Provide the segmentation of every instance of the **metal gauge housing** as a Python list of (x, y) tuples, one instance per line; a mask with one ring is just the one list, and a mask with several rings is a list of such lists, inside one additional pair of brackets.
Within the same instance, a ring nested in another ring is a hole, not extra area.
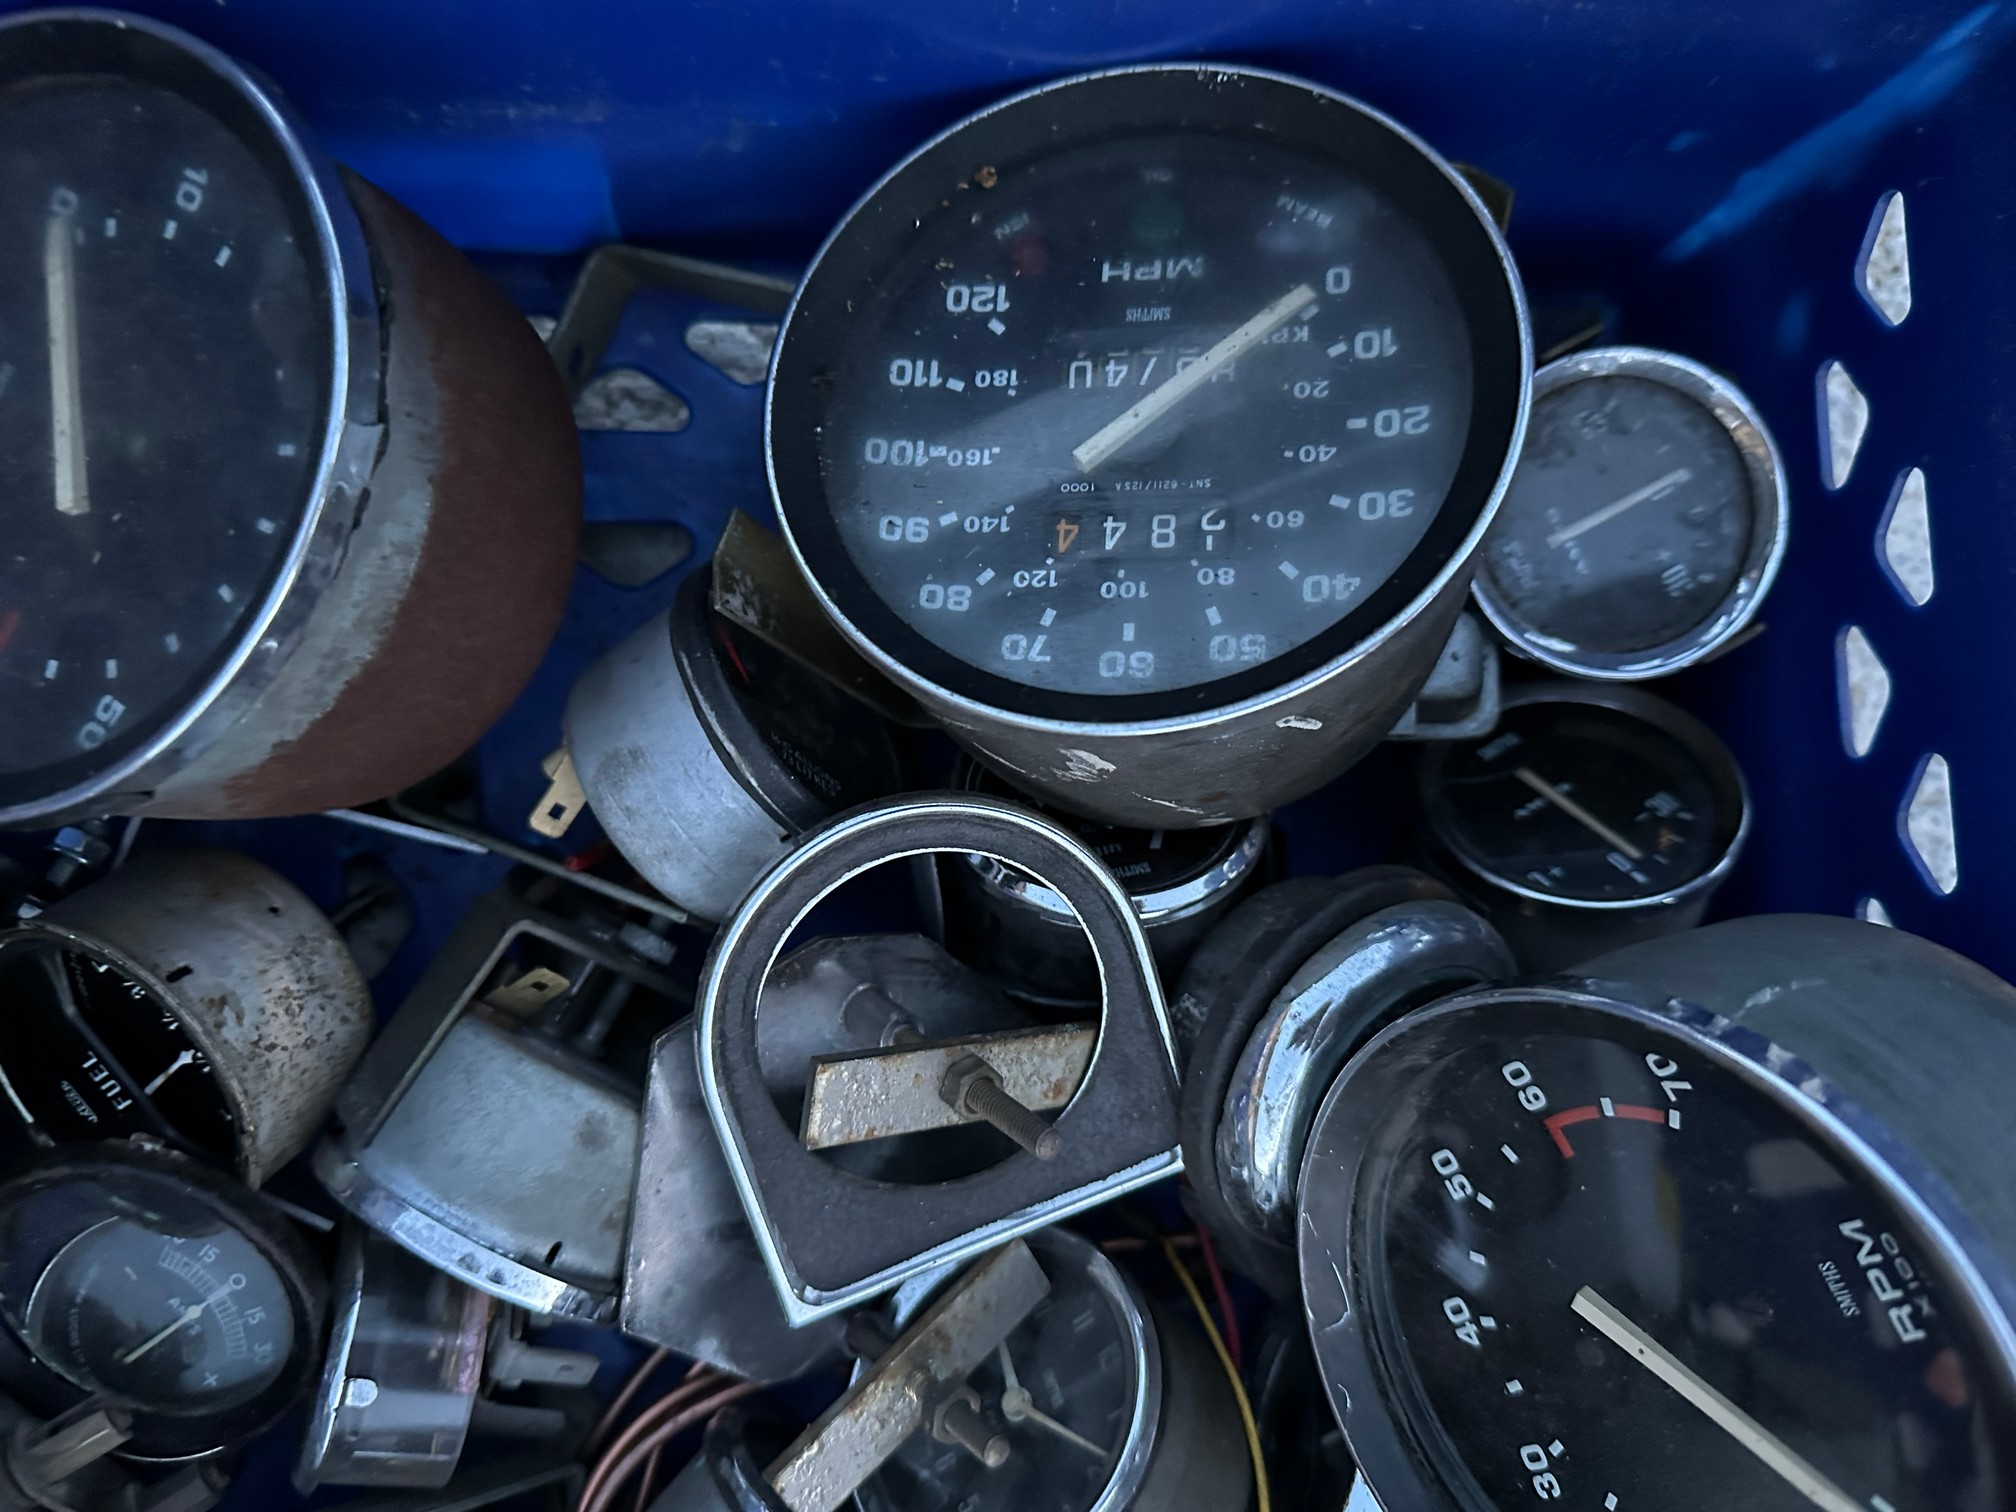
[(1325, 1384), (1362, 1471), (1384, 1505), (1424, 1509), (1517, 1507), (1534, 1499), (1585, 1508), (1990, 1512), (2016, 1503), (2016, 1354), (2009, 1152), (2016, 1134), (2004, 1069), (2016, 1053), (2016, 992), (1977, 967), (1925, 941), (1845, 919), (1750, 918), (1637, 945), (1541, 986), (1480, 990), (1423, 1009), (1384, 1032), (1337, 1079), (1313, 1130), (1301, 1185), (1304, 1301)]
[(1529, 971), (1554, 969), (1648, 936), (1691, 927), (1734, 867), (1750, 832), (1747, 788), (1733, 756), (1711, 730), (1683, 710), (1640, 689), (1546, 682), (1507, 695), (1498, 731), (1487, 739), (1429, 747), (1418, 769), (1426, 849), (1430, 863), (1485, 911)]
[(224, 1163), (255, 1187), (300, 1152), (321, 1125), (343, 1079), (362, 1054), (375, 1026), (370, 992), (333, 923), (290, 883), (251, 858), (219, 850), (145, 855), (24, 924), (0, 933), (0, 1002), (11, 1028), (0, 1040), (0, 1092), (38, 1143), (69, 1143), (147, 1133)]
[(1657, 677), (1699, 662), (1723, 648), (1750, 623), (1774, 580), (1785, 549), (1788, 524), (1787, 481), (1777, 449), (1753, 404), (1728, 381), (1687, 359), (1663, 351), (1615, 346), (1577, 353), (1543, 367), (1534, 378), (1531, 417), (1517, 469), (1478, 559), (1475, 596), (1497, 629), (1518, 652), (1556, 670), (1593, 679), (1628, 681)]
[[(1134, 829), (1079, 820), (1055, 812), (1100, 859), (1132, 897), (1165, 980), (1173, 979), (1195, 947), (1262, 873), (1272, 823), (1266, 817), (1203, 829)], [(1073, 1007), (1096, 1003), (1099, 993), (1097, 971), (1082, 928), (1060, 895), (1039, 881), (987, 856), (945, 857), (942, 864), (948, 940), (955, 952), (1010, 986), (1018, 995), (1054, 1006)], [(955, 788), (1013, 799), (1021, 796), (1013, 786), (970, 759), (953, 775)]]
[(1497, 228), (1462, 178), (1411, 134), (1365, 106), (1305, 81), (1226, 65), (1157, 65), (1072, 78), (1015, 97), (956, 125), (895, 168), (848, 214), (807, 273), (781, 335), (767, 400), (770, 479), (791, 549), (828, 613), (854, 645), (1016, 784), (1085, 816), (1146, 829), (1253, 817), (1317, 787), (1365, 752), (1405, 710), (1441, 651), (1524, 428), (1531, 348), (1522, 291)]
[[(858, 1512), (1166, 1512), (1237, 1512), (1248, 1505), (1252, 1483), (1235, 1404), (1225, 1377), (1200, 1337), (1159, 1314), (1099, 1248), (1069, 1230), (1048, 1229), (1026, 1240), (1051, 1281), (1049, 1294), (968, 1379), (990, 1421), (1001, 1424), (1011, 1449), (1005, 1462), (991, 1468), (964, 1448), (924, 1433), (913, 1435), (855, 1495)], [(901, 1328), (930, 1300), (932, 1284), (914, 1284), (896, 1295), (893, 1321)]]
[(8, 544), (0, 573), (0, 825), (120, 811), (214, 818), (301, 812), (381, 797), (452, 760), (507, 706), (545, 648), (570, 585), (580, 497), (575, 435), (560, 382), (534, 336), (503, 295), (409, 212), (322, 159), (271, 88), (195, 38), (147, 19), (108, 11), (19, 14), (0, 26), (0, 238), (15, 271), (0, 290), (0, 477)]
[(299, 1236), (246, 1190), (163, 1148), (134, 1140), (53, 1152), (0, 1186), (0, 1371), (10, 1392), (42, 1413), (55, 1413), (94, 1397), (131, 1409), (135, 1434), (122, 1452), (146, 1459), (176, 1459), (215, 1450), (261, 1432), (294, 1404), (312, 1374), (325, 1285)]
[(711, 567), (682, 582), (670, 611), (646, 624), (584, 671), (569, 698), (566, 714), (567, 748), (584, 795), (611, 840), (640, 874), (671, 899), (707, 920), (725, 919), (765, 867), (789, 850), (799, 835), (831, 814), (901, 789), (902, 776), (887, 728), (866, 706), (791, 656), (710, 607)]

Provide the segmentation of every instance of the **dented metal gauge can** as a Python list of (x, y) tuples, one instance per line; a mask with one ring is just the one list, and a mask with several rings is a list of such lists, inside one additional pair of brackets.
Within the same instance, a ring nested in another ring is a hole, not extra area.
[[(313, 1153), (316, 1175), (335, 1198), (359, 1220), (458, 1280), (532, 1313), (604, 1322), (615, 1314), (637, 1164), (641, 1089), (597, 1057), (607, 1016), (619, 1009), (662, 1012), (683, 995), (655, 961), (631, 952), (611, 918), (567, 919), (500, 888), (474, 905), (340, 1090), (334, 1127)], [(586, 1007), (587, 1028), (572, 1037), (559, 1032), (557, 1014)]]
[(0, 1041), (0, 1088), (37, 1143), (62, 1144), (144, 1134), (230, 1166), (256, 1187), (308, 1145), (370, 1039), (374, 1021), (369, 990), (335, 926), (299, 890), (258, 861), (229, 851), (188, 851), (144, 855), (24, 924), (0, 933), (0, 998), (6, 1002), (11, 1029)]
[[(1137, 830), (1057, 816), (1085, 842), (1130, 893), (1164, 979), (1173, 979), (1193, 950), (1261, 874), (1272, 828), (1267, 816), (1210, 828)], [(1055, 890), (991, 858), (974, 855), (941, 860), (946, 938), (955, 952), (1033, 1001), (1069, 1008), (1097, 1002), (1099, 990), (1095, 961), (1074, 913)], [(955, 774), (953, 785), (960, 790), (1016, 799), (1015, 788), (970, 760)]]
[(724, 919), (763, 870), (789, 850), (799, 835), (837, 811), (902, 787), (895, 751), (880, 718), (834, 684), (710, 607), (711, 570), (701, 570), (682, 583), (670, 611), (646, 624), (581, 674), (569, 699), (566, 716), (567, 754), (586, 802), (623, 857), (668, 898), (706, 920)]
[(771, 487), (790, 548), (828, 616), (869, 661), (926, 707), (958, 741), (1023, 788), (1081, 816), (1139, 828), (1207, 825), (1254, 817), (1314, 790), (1362, 757), (1404, 715), (1448, 639), (1525, 430), (1532, 347), (1524, 295), (1498, 227), (1463, 177), (1415, 136), (1365, 105), (1305, 81), (1227, 64), (1159, 64), (1067, 78), (1006, 100), (958, 123), (900, 163), (856, 205), (818, 254), (786, 318), (768, 388), (767, 443)]
[(1301, 1291), (1322, 1382), (1364, 1476), (1384, 1506), (1438, 1509), (1519, 1505), (1529, 1497), (1587, 1506), (2005, 1507), (2016, 1484), (2016, 1228), (2008, 1206), (2016, 1121), (2004, 1070), (2016, 1052), (2016, 989), (1941, 947), (1884, 927), (1811, 915), (1737, 919), (1628, 947), (1546, 981), (1460, 993), (1395, 1022), (1344, 1068), (1319, 1110), (1300, 1178)]
[(581, 499), (576, 437), (559, 378), (525, 322), (499, 290), (411, 213), (323, 157), (272, 87), (197, 39), (150, 19), (106, 11), (24, 13), (0, 25), (0, 133), (10, 144), (0, 190), (30, 224), (40, 275), (9, 282), (0, 363), (52, 376), (0, 416), (0, 489), (11, 502), (9, 553), (0, 575), (0, 701), (13, 715), (0, 732), (0, 825), (35, 825), (112, 812), (223, 819), (301, 813), (384, 797), (453, 760), (510, 704), (546, 647), (570, 589)]

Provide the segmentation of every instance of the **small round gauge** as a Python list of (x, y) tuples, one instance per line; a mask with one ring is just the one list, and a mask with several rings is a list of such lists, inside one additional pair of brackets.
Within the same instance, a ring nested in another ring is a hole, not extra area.
[(1713, 891), (1732, 869), (1750, 830), (1746, 788), (1734, 759), (1709, 729), (1671, 704), (1636, 689), (1540, 683), (1507, 698), (1498, 731), (1486, 739), (1430, 747), (1421, 762), (1420, 783), (1431, 859), (1461, 890), (1481, 902), (1527, 968), (1539, 971), (1638, 937), (1695, 923)]
[(242, 1190), (154, 1146), (100, 1145), (42, 1163), (0, 1189), (0, 1318), (34, 1367), (52, 1376), (40, 1395), (59, 1404), (102, 1395), (132, 1409), (137, 1422), (131, 1453), (161, 1459), (206, 1452), (255, 1433), (287, 1408), (306, 1381), (322, 1298), (301, 1242)]
[[(1985, 1060), (1971, 1078), (1963, 1062), (2007, 1044), (2016, 994), (1925, 942), (1837, 919), (1763, 918), (1722, 925), (1617, 952), (1560, 986), (1482, 990), (1420, 1011), (1376, 1039), (1335, 1082), (1314, 1131), (1303, 1172), (1302, 1277), (1321, 1374), (1359, 1464), (1383, 1503), (1435, 1512), (1556, 1502), (1564, 1507), (1849, 1512), (2004, 1508), (2016, 1497), (2016, 1362), (2007, 1315), (2007, 1220), (1976, 1229), (1959, 1165), (1989, 1163), (1972, 1192), (1998, 1211), (2009, 1180), (2007, 1103)], [(1896, 982), (1922, 985), (1913, 1023), (1954, 1036), (1954, 1048), (1909, 1066), (1865, 1050), (1894, 1027)], [(1922, 1108), (1928, 1074), (1941, 1081), (1939, 1109)]]
[[(1192, 950), (1260, 874), (1272, 824), (1265, 818), (1200, 829), (1136, 829), (1081, 820), (1046, 810), (1075, 833), (1130, 893), (1165, 979), (1180, 971)], [(1076, 918), (1059, 894), (1035, 879), (990, 857), (947, 857), (944, 864), (948, 941), (961, 958), (971, 960), (1027, 998), (1064, 1007), (1097, 1002), (1100, 988), (1090, 949)], [(1017, 788), (970, 760), (954, 776), (953, 785), (961, 790), (1026, 801)]]
[[(0, 820), (2, 824), (141, 810), (201, 818), (299, 812), (377, 797), (440, 766), (513, 697), (557, 618), (571, 567), (573, 431), (552, 365), (503, 299), (406, 212), (320, 159), (267, 87), (198, 40), (140, 16), (76, 10), (17, 14), (0, 30), (0, 498), (7, 500), (7, 549), (0, 558)], [(475, 426), (496, 470), (471, 490), (457, 437)], [(402, 331), (382, 323), (378, 287), (413, 318)], [(376, 673), (368, 696), (339, 711), (340, 696), (366, 668)], [(445, 321), (466, 355), (422, 350)], [(368, 486), (388, 462), (402, 480)], [(433, 586), (439, 572), (480, 592)], [(259, 700), (284, 678), (290, 697)]]
[(1708, 658), (1750, 623), (1775, 577), (1785, 546), (1788, 517), (1785, 475), (1775, 445), (1750, 401), (1725, 380), (1689, 360), (1646, 348), (1607, 348), (1578, 353), (1545, 367), (1535, 376), (1531, 417), (1518, 467), (1480, 555), (1475, 594), (1489, 618), (1517, 651), (1557, 670), (1595, 679), (1629, 681), (1660, 676)]
[[(1027, 1239), (1051, 1282), (1049, 1294), (967, 1380), (990, 1420), (1001, 1425), (1011, 1449), (1004, 1463), (991, 1467), (966, 1449), (923, 1432), (912, 1436), (856, 1493), (859, 1512), (1095, 1512), (1236, 1512), (1245, 1507), (1251, 1480), (1228, 1387), (1199, 1339), (1178, 1333), (1141, 1301), (1132, 1284), (1098, 1248), (1069, 1231), (1049, 1228)], [(904, 1327), (921, 1308), (928, 1288), (898, 1294), (896, 1324)]]
[[(962, 122), (891, 173), (842, 223), (806, 278), (781, 337), (768, 405), (771, 478), (791, 546), (837, 624), (965, 740), (1068, 808), (1145, 828), (1254, 816), (1354, 760), (1428, 673), (1461, 595), (1460, 581), (1519, 441), (1527, 385), (1524, 301), (1493, 223), (1453, 170), (1389, 120), (1312, 84), (1238, 68), (1167, 65), (1102, 73), (1047, 86)], [(1103, 781), (1117, 759), (1093, 734), (1157, 723), (1170, 768)], [(1268, 707), (1207, 748), (1165, 727), (1252, 703)], [(1402, 624), (1407, 648), (1381, 675), (1365, 658)], [(1350, 665), (1352, 689), (1317, 694)], [(1277, 744), (1293, 759), (1256, 760)]]

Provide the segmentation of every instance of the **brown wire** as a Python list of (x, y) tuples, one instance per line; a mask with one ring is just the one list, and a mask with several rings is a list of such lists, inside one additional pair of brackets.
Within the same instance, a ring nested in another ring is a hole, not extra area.
[(633, 1512), (647, 1512), (660, 1471), (663, 1449), (663, 1444), (654, 1446), (638, 1481), (637, 1493), (633, 1506)]
[(646, 1357), (635, 1369), (611, 1401), (584, 1441), (583, 1456), (595, 1455), (632, 1401), (648, 1380), (670, 1357), (669, 1349), (658, 1348)]
[(579, 1500), (579, 1507), (586, 1508), (590, 1498), (607, 1479), (613, 1465), (650, 1432), (656, 1424), (711, 1388), (725, 1378), (705, 1366), (697, 1367), (674, 1389), (648, 1406), (631, 1422), (622, 1429), (594, 1460)]
[(607, 1512), (622, 1488), (644, 1463), (680, 1434), (712, 1417), (720, 1408), (759, 1389), (757, 1383), (724, 1377), (725, 1385), (711, 1395), (704, 1396), (655, 1425), (645, 1437), (620, 1458), (610, 1463), (607, 1475), (584, 1491), (578, 1512)]

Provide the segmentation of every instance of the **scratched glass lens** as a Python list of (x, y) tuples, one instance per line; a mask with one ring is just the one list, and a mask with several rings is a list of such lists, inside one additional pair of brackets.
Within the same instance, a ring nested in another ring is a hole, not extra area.
[(1728, 842), (1729, 816), (1720, 813), (1709, 776), (1683, 742), (1642, 719), (1607, 707), (1567, 703), (1536, 703), (1508, 709), (1494, 737), (1450, 750), (1440, 773), (1449, 841), (1474, 865), (1524, 888), (1583, 901), (1614, 902), (1658, 896), (1695, 880), (1718, 861)]
[(1464, 1506), (1555, 1506), (1614, 1512), (1813, 1512), (1986, 1512), (2010, 1504), (1996, 1465), (2007, 1437), (1978, 1386), (1990, 1377), (1910, 1216), (1729, 1071), (1681, 1045), (1631, 1028), (1596, 1036), (1542, 1028), (1514, 1004), (1471, 1047), (1441, 1063), (1397, 1120), (1370, 1249), (1383, 1273), (1378, 1317), (1401, 1392), (1427, 1410)]
[(1529, 628), (1576, 649), (1619, 654), (1661, 646), (1687, 635), (1714, 617), (1734, 589), (1747, 557), (1755, 512), (1745, 463), (1720, 421), (1697, 401), (1667, 385), (1639, 378), (1605, 377), (1570, 384), (1535, 401), (1518, 469), (1483, 550), (1480, 571)]
[(328, 349), (307, 256), (296, 242), (286, 194), (244, 144), (195, 105), (154, 86), (72, 76), (0, 91), (0, 403), (0, 799), (67, 786), (139, 743), (193, 699), (258, 607), (293, 539), (315, 467), (326, 400)]
[(1269, 143), (1175, 133), (1074, 151), (1006, 173), (922, 228), (903, 268), (858, 315), (835, 378), (820, 441), (829, 494), (844, 544), (873, 589), (918, 633), (970, 666), (1043, 690), (1115, 695), (1184, 688), (1225, 678), (1308, 642), (1358, 606), (1400, 567), (1444, 504), (1469, 427), (1472, 362), (1456, 295), (1429, 240), (1390, 200), (1327, 162)]

